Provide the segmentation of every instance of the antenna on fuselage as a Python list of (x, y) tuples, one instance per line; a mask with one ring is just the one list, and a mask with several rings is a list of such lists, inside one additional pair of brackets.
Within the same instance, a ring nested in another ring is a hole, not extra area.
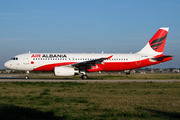
[(30, 53), (32, 51), (27, 52)]

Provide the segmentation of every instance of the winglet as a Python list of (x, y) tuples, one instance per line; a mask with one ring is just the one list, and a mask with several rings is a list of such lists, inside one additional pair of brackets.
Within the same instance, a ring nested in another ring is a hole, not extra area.
[(114, 56), (112, 55), (106, 58), (110, 60), (112, 60), (110, 59)]

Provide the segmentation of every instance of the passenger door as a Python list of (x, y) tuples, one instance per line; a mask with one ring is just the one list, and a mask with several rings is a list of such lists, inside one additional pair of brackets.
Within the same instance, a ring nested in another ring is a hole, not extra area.
[(24, 59), (23, 64), (28, 65), (29, 63), (29, 54), (25, 54), (24, 57)]

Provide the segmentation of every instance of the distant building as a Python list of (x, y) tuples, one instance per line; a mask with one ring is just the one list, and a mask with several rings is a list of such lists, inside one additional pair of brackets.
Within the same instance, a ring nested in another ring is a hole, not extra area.
[(180, 71), (179, 69), (175, 69), (171, 72), (175, 73), (179, 73)]
[(140, 74), (146, 74), (146, 71), (141, 71)]

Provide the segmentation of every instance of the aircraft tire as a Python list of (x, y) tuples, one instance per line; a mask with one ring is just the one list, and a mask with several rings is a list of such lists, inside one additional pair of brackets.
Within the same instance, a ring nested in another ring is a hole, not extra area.
[(25, 76), (25, 79), (29, 79), (29, 76)]
[(85, 80), (86, 79), (88, 79), (88, 76), (86, 75), (82, 75), (82, 77), (81, 78)]

